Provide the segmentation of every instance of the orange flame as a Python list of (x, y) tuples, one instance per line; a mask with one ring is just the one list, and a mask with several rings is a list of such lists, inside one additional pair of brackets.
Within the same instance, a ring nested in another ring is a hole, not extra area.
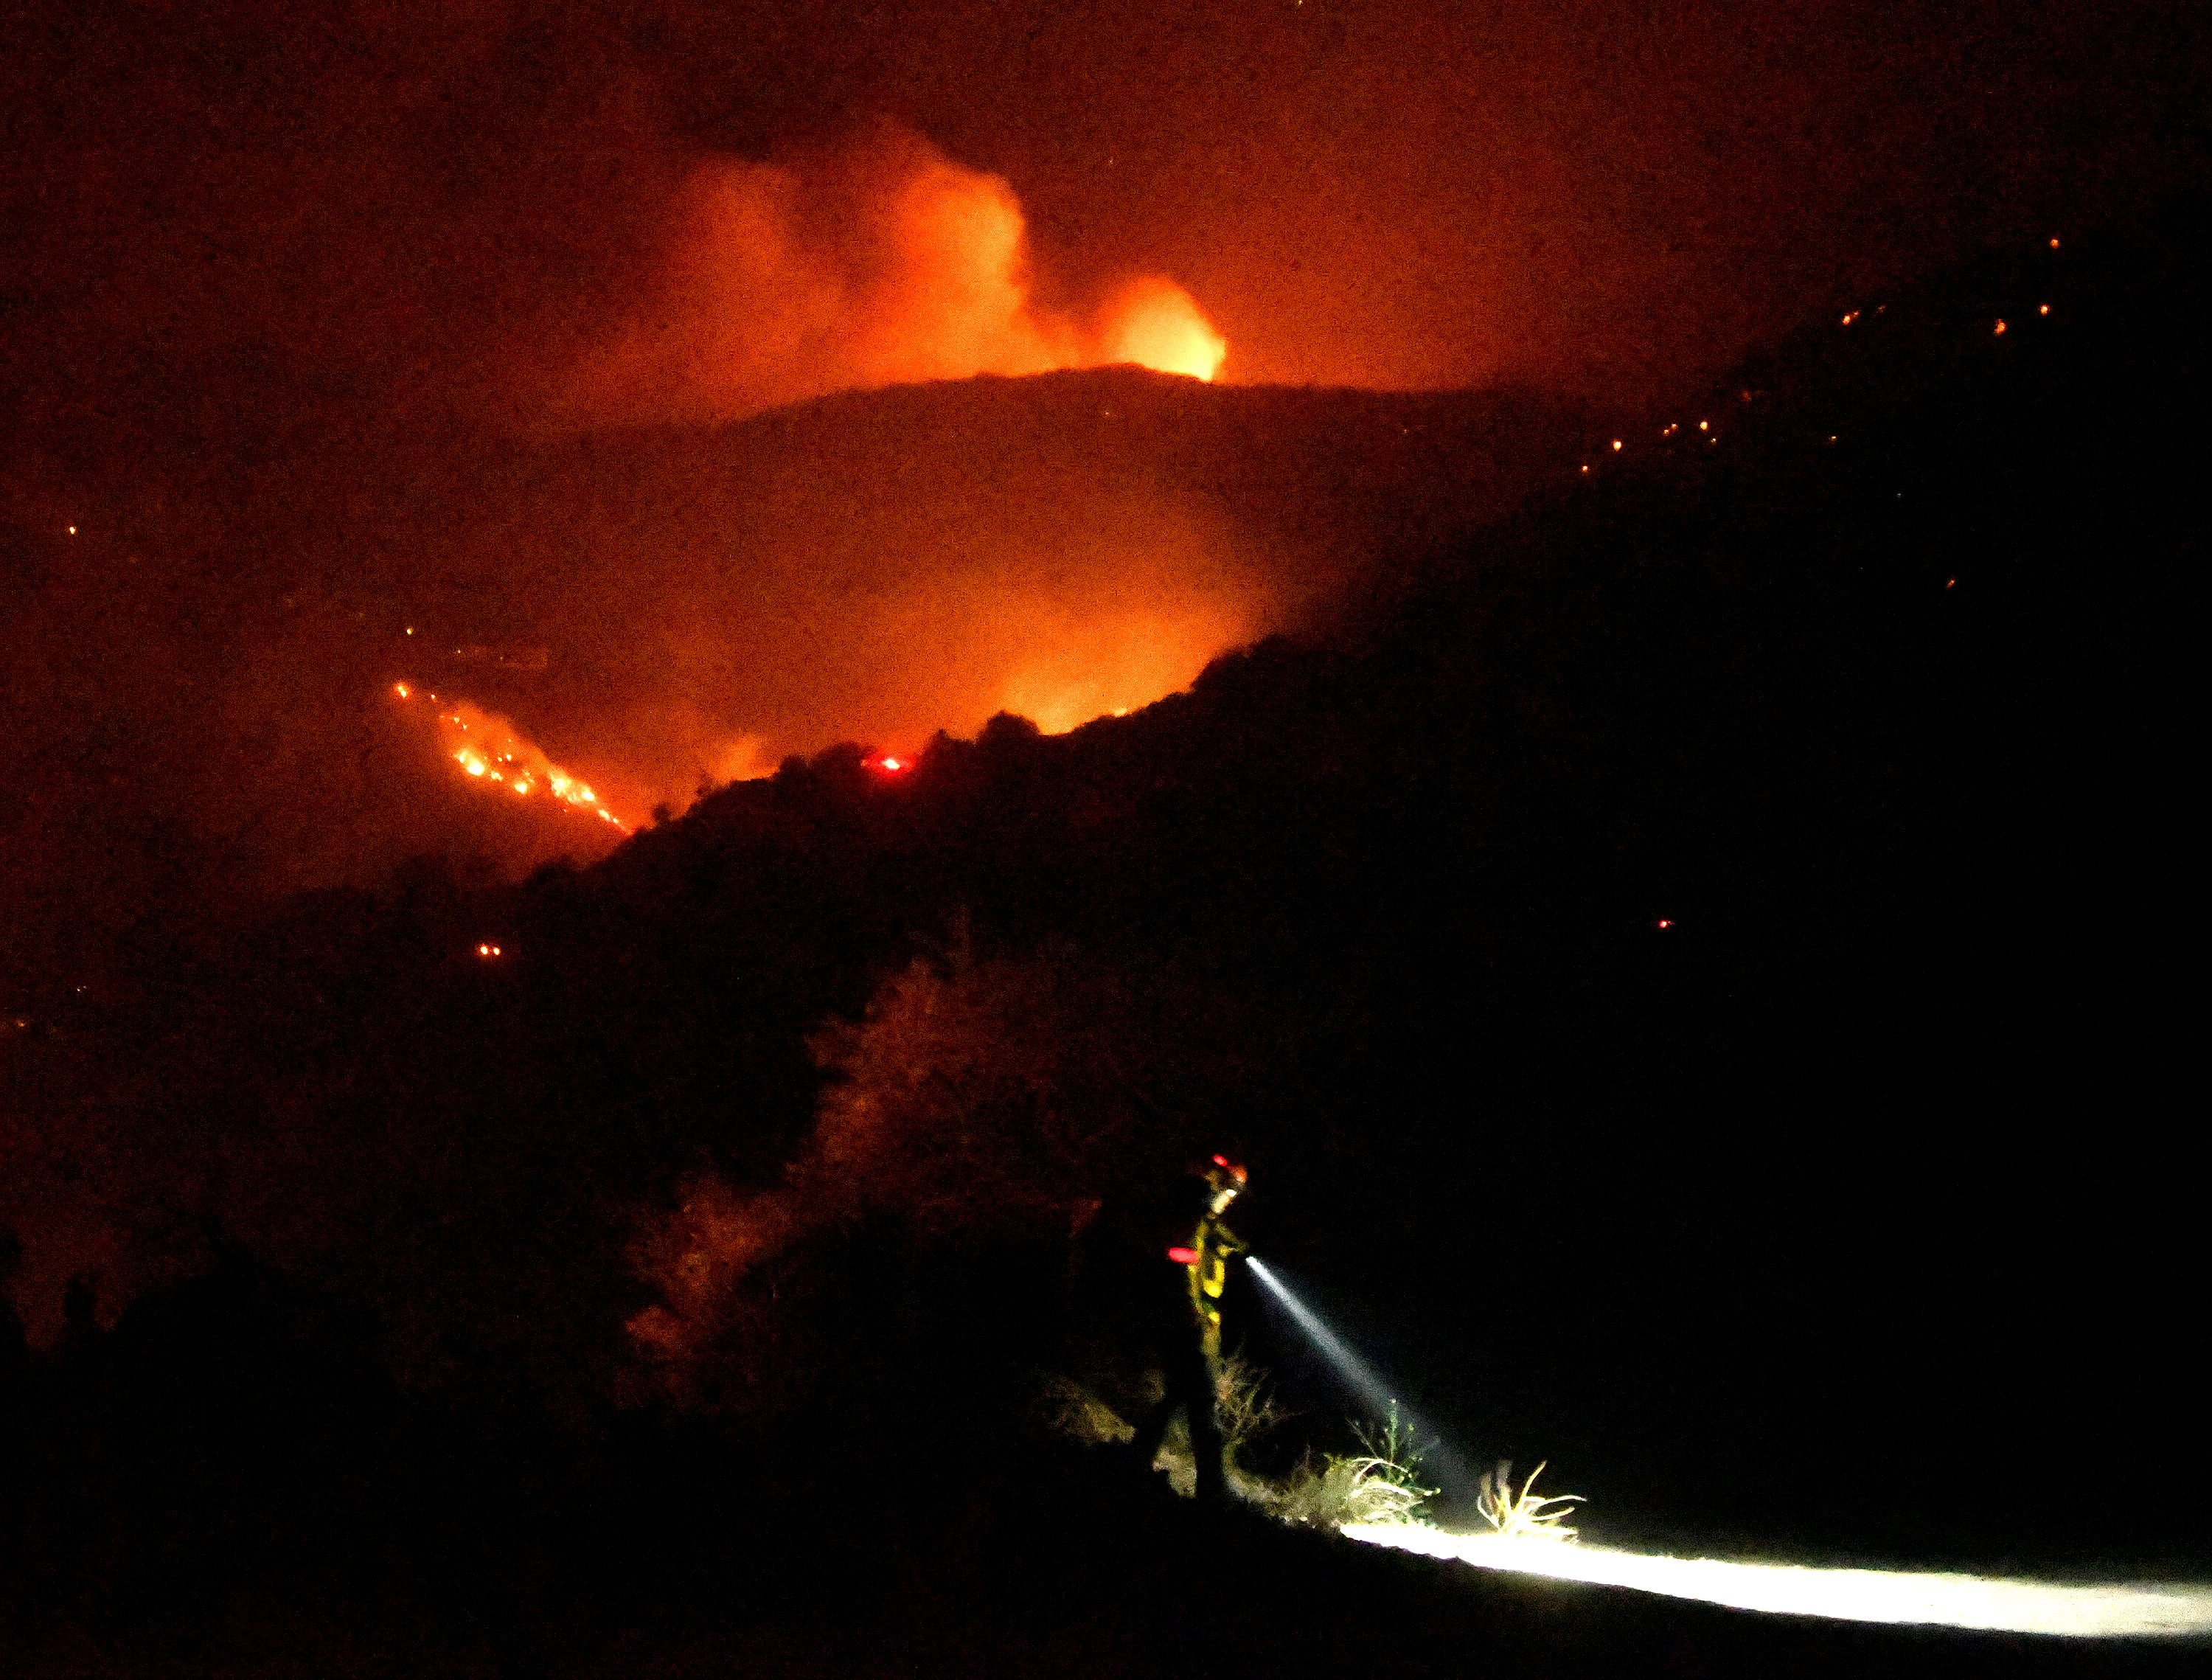
[[(473, 780), (498, 786), (517, 798), (543, 797), (596, 816), (625, 835), (631, 830), (609, 810), (587, 784), (556, 764), (507, 719), (463, 700), (445, 701), (426, 691), (423, 697), (435, 706), (441, 751)], [(410, 702), (416, 691), (402, 681), (392, 687), (397, 698)]]

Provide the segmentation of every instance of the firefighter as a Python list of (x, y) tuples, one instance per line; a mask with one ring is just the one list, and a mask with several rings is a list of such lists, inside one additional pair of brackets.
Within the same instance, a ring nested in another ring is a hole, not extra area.
[(1248, 1250), (1222, 1218), (1248, 1182), (1247, 1168), (1218, 1154), (1202, 1172), (1204, 1188), (1201, 1208), (1186, 1241), (1167, 1247), (1164, 1260), (1180, 1269), (1184, 1307), (1179, 1329), (1164, 1336), (1161, 1350), (1164, 1387), (1163, 1396), (1138, 1430), (1132, 1447), (1139, 1464), (1150, 1467), (1175, 1411), (1184, 1411), (1195, 1464), (1195, 1491), (1200, 1500), (1218, 1503), (1228, 1497), (1223, 1445), (1216, 1418), (1217, 1373), (1222, 1333), (1221, 1300), (1226, 1285), (1228, 1261)]

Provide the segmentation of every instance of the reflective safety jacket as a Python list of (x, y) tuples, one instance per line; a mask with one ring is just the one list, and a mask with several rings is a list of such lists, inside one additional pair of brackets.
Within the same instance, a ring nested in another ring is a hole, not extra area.
[(1171, 1251), (1178, 1257), (1185, 1257), (1190, 1300), (1206, 1354), (1217, 1357), (1220, 1351), (1222, 1319), (1219, 1302), (1225, 1288), (1228, 1258), (1247, 1251), (1247, 1246), (1217, 1215), (1208, 1213), (1200, 1219), (1188, 1249)]

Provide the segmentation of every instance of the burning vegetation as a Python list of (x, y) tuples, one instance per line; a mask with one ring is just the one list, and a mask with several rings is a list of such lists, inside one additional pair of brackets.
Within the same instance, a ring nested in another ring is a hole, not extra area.
[(435, 693), (401, 680), (392, 685), (392, 695), (404, 704), (426, 706), (434, 713), (440, 751), (472, 782), (520, 800), (539, 799), (596, 817), (626, 836), (631, 830), (603, 803), (588, 784), (556, 764), (507, 719), (464, 700), (445, 700)]

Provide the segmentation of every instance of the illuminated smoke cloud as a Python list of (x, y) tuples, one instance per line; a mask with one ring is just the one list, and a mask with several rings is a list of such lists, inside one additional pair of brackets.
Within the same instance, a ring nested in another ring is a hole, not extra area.
[(1106, 362), (1133, 362), (1158, 371), (1187, 374), (1210, 382), (1226, 356), (1227, 343), (1212, 327), (1188, 293), (1170, 281), (1151, 276), (1126, 286), (1103, 313), (1103, 325), (1098, 341), (1098, 360)]
[(951, 161), (920, 137), (885, 125), (862, 144), (787, 162), (699, 161), (683, 177), (673, 195), (668, 243), (641, 301), (581, 357), (548, 405), (554, 425), (571, 429), (637, 421), (711, 421), (840, 390), (990, 374), (1018, 375), (1124, 362), (1211, 380), (1228, 349), (1188, 291), (1157, 275), (1127, 282), (1087, 317), (1046, 309), (1034, 298), (1024, 213), (1008, 182)]

